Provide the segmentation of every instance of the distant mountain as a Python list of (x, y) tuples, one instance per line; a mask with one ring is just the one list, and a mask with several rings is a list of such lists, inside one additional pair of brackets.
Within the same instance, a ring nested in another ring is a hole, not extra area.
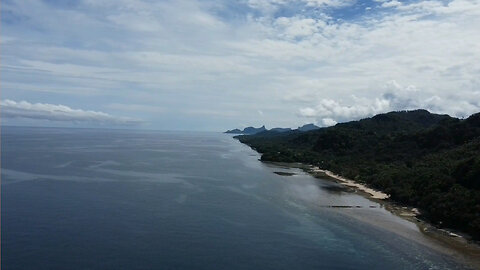
[(475, 239), (480, 240), (480, 113), (475, 114), (464, 120), (445, 115), (433, 114), (425, 110), (416, 110), (385, 113), (361, 120), (338, 124), (334, 126), (305, 132), (289, 132), (282, 135), (264, 132), (251, 136), (236, 136), (240, 141), (252, 147), (262, 154), (261, 159), (265, 161), (298, 162), (314, 165), (351, 179), (361, 182), (390, 194), (393, 201), (420, 208), (423, 218), (439, 226), (459, 230), (468, 233)]
[(263, 126), (259, 128), (249, 127), (248, 127), (243, 130), (243, 134), (254, 134), (259, 133), (265, 131), (266, 131), (266, 129), (264, 125)]
[(319, 129), (321, 128), (313, 124), (307, 124), (305, 125), (304, 125), (298, 128), (298, 130), (303, 132)]
[(227, 130), (226, 132), (223, 133), (234, 134), (243, 134), (243, 131), (239, 129), (235, 129), (231, 130)]
[(265, 126), (259, 127), (261, 128), (248, 127), (242, 130), (238, 129), (228, 130), (223, 133), (233, 134), (237, 134), (250, 135), (263, 133), (267, 134), (271, 133), (272, 135), (280, 133), (288, 133), (297, 131), (304, 132), (318, 129), (321, 128), (313, 124), (307, 124), (303, 126), (302, 126), (297, 129), (294, 130), (290, 128), (281, 128), (279, 127), (270, 129), (270, 130), (266, 129)]
[(238, 134), (251, 135), (259, 133), (267, 130), (264, 125), (263, 126), (259, 128), (251, 127), (246, 127), (246, 128), (242, 130), (236, 129), (226, 131), (225, 133), (232, 134)]
[(293, 130), (290, 128), (273, 128), (268, 131), (283, 133), (284, 132), (288, 132)]

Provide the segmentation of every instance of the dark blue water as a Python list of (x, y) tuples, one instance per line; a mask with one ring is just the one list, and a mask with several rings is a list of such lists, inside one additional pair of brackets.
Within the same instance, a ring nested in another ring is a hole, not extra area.
[[(3, 127), (2, 131), (1, 260), (1, 269), (283, 269), (464, 269), (451, 259), (431, 248), (415, 226), (392, 215), (374, 203), (354, 194), (332, 190), (333, 183), (313, 178), (296, 169), (279, 168), (260, 163), (255, 152), (225, 134), (72, 129), (52, 129)], [(353, 209), (329, 208), (330, 205), (357, 205), (362, 207)], [(289, 177), (276, 175), (272, 172), (288, 170), (297, 174)]]

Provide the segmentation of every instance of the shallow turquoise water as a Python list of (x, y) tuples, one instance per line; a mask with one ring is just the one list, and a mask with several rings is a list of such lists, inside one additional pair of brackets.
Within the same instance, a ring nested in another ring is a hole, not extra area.
[[(388, 213), (376, 204), (356, 195), (327, 189), (336, 184), (313, 178), (298, 170), (273, 167), (259, 162), (257, 153), (225, 134), (203, 133), (3, 127), (2, 132), (2, 196), (1, 201), (2, 269), (464, 269), (447, 256), (438, 253), (425, 245), (415, 226)], [(272, 172), (288, 170), (297, 174), (289, 177), (276, 175)], [(353, 205), (361, 207), (353, 209), (328, 208), (333, 205)], [(392, 228), (413, 237), (416, 241), (391, 233)], [(374, 224), (367, 221), (372, 219), (383, 220)]]

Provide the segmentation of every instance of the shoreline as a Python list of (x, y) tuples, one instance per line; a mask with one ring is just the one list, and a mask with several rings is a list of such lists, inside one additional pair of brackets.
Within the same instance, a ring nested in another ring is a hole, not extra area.
[[(469, 236), (445, 229), (437, 227), (425, 220), (419, 219), (420, 212), (417, 208), (407, 207), (390, 200), (390, 195), (380, 191), (372, 189), (365, 185), (343, 177), (327, 170), (323, 170), (315, 166), (296, 162), (295, 163), (275, 162), (258, 160), (264, 163), (289, 168), (298, 168), (315, 178), (335, 182), (346, 187), (361, 196), (367, 199), (380, 204), (385, 210), (402, 219), (410, 222), (416, 225), (420, 233), (433, 243), (427, 245), (433, 249), (450, 256), (467, 267), (474, 267), (471, 269), (480, 269), (480, 244), (469, 239)], [(383, 227), (372, 220), (362, 220), (373, 225)], [(407, 235), (399, 234), (411, 240), (416, 241), (411, 237)], [(392, 233), (400, 234), (397, 231), (391, 230)]]
[[(341, 184), (347, 187), (353, 188), (361, 191), (370, 195), (372, 199), (384, 200), (390, 198), (390, 195), (380, 191), (370, 188), (363, 184), (354, 181), (343, 177), (332, 172), (328, 170), (324, 170), (319, 168), (320, 167), (309, 166), (311, 167), (309, 171), (306, 171), (311, 174), (316, 174), (320, 173), (325, 175), (336, 180)], [(318, 176), (312, 175), (316, 178)]]

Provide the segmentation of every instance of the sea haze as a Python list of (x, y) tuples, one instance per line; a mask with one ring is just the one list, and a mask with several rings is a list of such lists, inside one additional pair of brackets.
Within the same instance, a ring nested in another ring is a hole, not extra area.
[[(312, 177), (297, 169), (282, 168), (261, 163), (257, 153), (225, 134), (202, 133), (41, 128), (2, 127), (1, 186), (2, 190), (1, 205), (1, 269), (284, 269), (464, 269), (429, 242), (414, 225), (390, 214), (379, 205), (355, 194), (346, 192), (333, 183)], [(356, 206), (348, 208), (337, 206)]]

